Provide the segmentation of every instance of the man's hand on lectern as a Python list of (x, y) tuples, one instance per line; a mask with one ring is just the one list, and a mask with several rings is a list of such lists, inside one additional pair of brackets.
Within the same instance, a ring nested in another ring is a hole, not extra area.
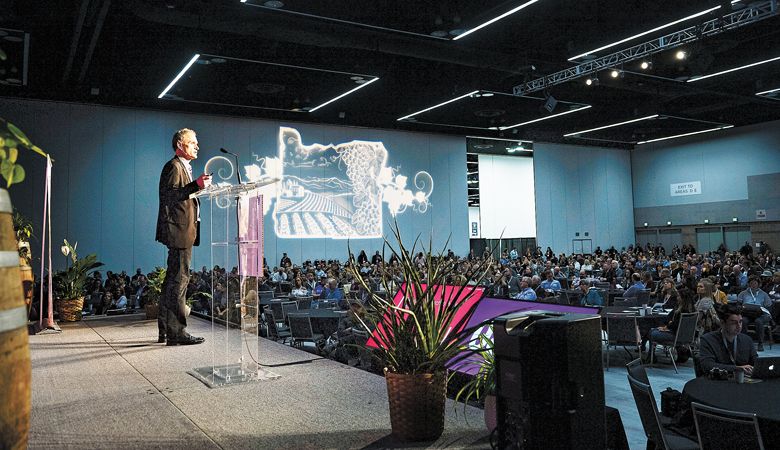
[(198, 186), (202, 189), (206, 188), (210, 186), (212, 182), (211, 174), (207, 174), (203, 173), (205, 174), (200, 175), (196, 181)]

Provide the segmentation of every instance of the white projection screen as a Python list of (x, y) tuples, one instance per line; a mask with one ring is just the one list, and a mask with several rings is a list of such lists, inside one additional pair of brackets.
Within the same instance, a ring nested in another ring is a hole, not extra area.
[(503, 239), (536, 237), (535, 192), (533, 161), (533, 157), (527, 156), (513, 156), (479, 155), (479, 176), (481, 231), (481, 237), (488, 239), (499, 239), (503, 234)]

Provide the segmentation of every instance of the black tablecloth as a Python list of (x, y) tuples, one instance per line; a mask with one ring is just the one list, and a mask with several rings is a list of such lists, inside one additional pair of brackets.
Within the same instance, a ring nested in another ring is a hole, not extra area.
[(711, 380), (705, 377), (700, 377), (686, 383), (683, 392), (684, 396), (690, 401), (728, 410), (752, 413), (757, 415), (761, 432), (767, 449), (780, 445), (780, 379), (763, 380), (757, 383), (750, 383), (738, 384), (731, 380)]

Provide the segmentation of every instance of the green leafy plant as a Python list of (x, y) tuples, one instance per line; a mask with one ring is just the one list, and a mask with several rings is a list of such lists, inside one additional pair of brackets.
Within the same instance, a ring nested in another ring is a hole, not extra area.
[(472, 346), (474, 349), (469, 352), (470, 349), (464, 348), (469, 354), (479, 356), (476, 358), (463, 363), (464, 368), (468, 365), (478, 365), (478, 372), (465, 384), (459, 389), (455, 396), (455, 401), (462, 401), (465, 407), (471, 399), (476, 400), (483, 398), (486, 395), (494, 395), (496, 387), (494, 349), (494, 341), (487, 335), (482, 332)]
[[(418, 267), (413, 260), (418, 248), (419, 236), (409, 250), (404, 246), (398, 224), (394, 223), (392, 229), (397, 248), (385, 240), (383, 252), (389, 248), (399, 261), (405, 282), (402, 287), (405, 300), (397, 307), (392, 300), (372, 293), (371, 305), (365, 318), (358, 318), (366, 329), (377, 330), (374, 334), (378, 348), (367, 347), (388, 371), (401, 374), (444, 373), (449, 362), (461, 352), (464, 344), (464, 336), (470, 336), (469, 329), (459, 333), (451, 330), (462, 330), (473, 314), (477, 303), (465, 308), (463, 302), (477, 287), (487, 274), (489, 266), (488, 261), (483, 261), (460, 286), (449, 290), (443, 288), (457, 276), (457, 262), (445, 257), (449, 239), (438, 254), (434, 256), (421, 245), (421, 250), (426, 254), (424, 267)], [(359, 265), (350, 257), (350, 268), (355, 278), (367, 291), (371, 290), (359, 272)], [(387, 279), (382, 279), (386, 292), (392, 292)]]
[(98, 261), (96, 254), (90, 254), (83, 258), (79, 259), (76, 252), (77, 243), (72, 247), (65, 238), (63, 247), (61, 249), (64, 256), (69, 256), (72, 263), (67, 269), (58, 272), (53, 276), (54, 293), (58, 299), (71, 299), (78, 298), (84, 295), (84, 287), (90, 272), (104, 264)]
[(166, 268), (160, 267), (156, 267), (147, 277), (147, 285), (143, 292), (144, 305), (159, 305), (162, 294), (163, 285), (166, 275)]
[(7, 181), (7, 188), (14, 184), (22, 182), (25, 178), (25, 170), (17, 161), (19, 153), (19, 148), (26, 148), (35, 152), (45, 157), (46, 153), (32, 142), (19, 128), (4, 119), (0, 118), (0, 175)]
[(32, 258), (29, 242), (33, 235), (33, 226), (30, 220), (25, 216), (14, 209), (12, 218), (13, 226), (18, 246), (19, 257), (24, 259), (29, 264)]

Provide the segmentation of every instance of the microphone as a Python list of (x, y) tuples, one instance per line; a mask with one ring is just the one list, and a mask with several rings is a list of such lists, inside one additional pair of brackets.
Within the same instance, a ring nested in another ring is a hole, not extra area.
[(238, 155), (225, 149), (226, 148), (220, 148), (219, 150), (223, 153), (233, 155), (236, 163), (236, 173), (238, 180), (238, 184), (242, 184), (241, 178), (240, 175), (240, 168), (239, 164)]

